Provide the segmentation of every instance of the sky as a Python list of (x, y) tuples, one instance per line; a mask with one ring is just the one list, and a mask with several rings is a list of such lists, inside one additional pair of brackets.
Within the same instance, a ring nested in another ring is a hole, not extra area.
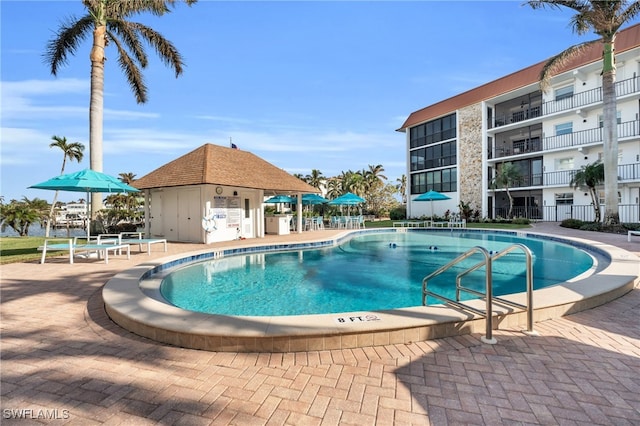
[[(381, 164), (388, 182), (394, 184), (406, 171), (405, 134), (397, 131), (412, 112), (540, 62), (577, 43), (598, 38), (592, 34), (577, 36), (569, 28), (570, 11), (534, 10), (519, 1), (201, 1), (190, 7), (181, 2), (166, 16), (139, 15), (131, 19), (152, 26), (179, 49), (186, 67), (179, 78), (159, 60), (154, 50), (148, 47), (150, 63), (143, 73), (149, 92), (148, 103), (138, 105), (118, 65), (114, 46), (108, 47), (105, 73), (103, 171), (109, 174), (132, 173), (138, 178), (207, 143), (229, 146), (231, 142), (292, 174), (308, 175), (315, 168), (328, 177)], [(46, 45), (67, 18), (85, 14), (81, 1), (0, 1), (0, 195), (6, 200), (38, 197), (52, 202), (53, 192), (27, 188), (60, 174), (63, 151), (49, 147), (54, 135), (86, 145), (83, 162), (66, 162), (65, 174), (89, 168), (89, 36), (54, 78), (43, 58)], [(79, 193), (61, 192), (57, 198), (66, 203), (83, 197)]]

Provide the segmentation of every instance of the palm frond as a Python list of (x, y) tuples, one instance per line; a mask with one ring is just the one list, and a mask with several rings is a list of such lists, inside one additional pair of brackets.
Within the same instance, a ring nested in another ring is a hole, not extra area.
[(130, 56), (118, 39), (110, 35), (110, 38), (116, 46), (118, 51), (118, 63), (125, 76), (130, 87), (136, 98), (137, 103), (141, 104), (146, 103), (148, 90), (141, 72), (135, 61)]
[(161, 59), (165, 64), (170, 66), (174, 69), (176, 78), (183, 73), (183, 62), (182, 57), (178, 50), (169, 40), (165, 38), (158, 32), (149, 27), (139, 23), (131, 23), (131, 25), (135, 26), (136, 30), (156, 51)]
[(119, 20), (117, 21), (112, 21), (108, 22), (107, 26), (109, 30), (118, 35), (139, 63), (142, 68), (146, 68), (148, 64), (148, 57), (137, 33), (136, 25), (126, 21)]
[(93, 19), (90, 15), (86, 15), (78, 20), (72, 16), (62, 23), (54, 38), (51, 39), (47, 44), (44, 55), (44, 62), (50, 66), (50, 70), (52, 75), (56, 76), (60, 67), (67, 64), (69, 55), (74, 56), (80, 43), (90, 35), (93, 28)]
[(546, 92), (550, 84), (550, 80), (558, 71), (562, 69), (572, 60), (580, 56), (591, 44), (600, 43), (600, 40), (595, 40), (572, 46), (557, 55), (554, 56), (547, 61), (540, 72), (540, 86), (542, 91)]

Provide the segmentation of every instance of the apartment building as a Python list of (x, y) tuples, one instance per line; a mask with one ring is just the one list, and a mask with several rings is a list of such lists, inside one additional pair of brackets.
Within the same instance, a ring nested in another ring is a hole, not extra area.
[[(551, 79), (551, 87), (543, 93), (540, 89), (539, 77), (544, 61), (412, 113), (398, 131), (406, 133), (408, 197), (407, 217), (429, 216), (432, 208), (436, 215), (459, 211), (461, 202), (480, 212), (480, 217), (506, 217), (509, 209), (509, 200), (505, 189), (492, 185), (496, 172), (506, 162), (516, 166), (522, 179), (508, 189), (513, 198), (513, 215), (537, 220), (560, 221), (569, 218), (593, 221), (594, 215), (591, 198), (586, 188), (575, 187), (570, 184), (576, 171), (602, 158), (603, 149), (602, 126), (602, 45), (595, 44)], [(640, 222), (640, 24), (620, 31), (616, 39), (616, 75), (618, 151), (618, 182), (620, 219), (624, 222)], [(452, 199), (428, 203), (413, 200), (419, 195), (430, 190), (442, 191)], [(604, 190), (600, 189), (600, 203), (604, 205)]]

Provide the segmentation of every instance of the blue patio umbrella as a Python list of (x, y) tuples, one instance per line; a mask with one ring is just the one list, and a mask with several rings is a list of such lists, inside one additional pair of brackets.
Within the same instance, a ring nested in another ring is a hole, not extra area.
[(30, 186), (29, 188), (66, 191), (75, 192), (105, 192), (110, 193), (139, 192), (138, 189), (126, 184), (115, 177), (88, 169), (77, 172), (58, 176), (41, 183)]
[(420, 195), (413, 200), (416, 201), (431, 201), (431, 218), (432, 220), (434, 215), (433, 212), (433, 201), (437, 201), (450, 199), (450, 197), (446, 195), (436, 191), (431, 190), (427, 192)]
[(273, 204), (282, 203), (294, 203), (296, 202), (295, 198), (285, 195), (276, 195), (264, 201), (264, 203), (275, 203)]
[(305, 205), (309, 205), (324, 204), (329, 202), (330, 201), (321, 196), (317, 194), (303, 194), (302, 197), (302, 204)]
[[(139, 192), (138, 189), (126, 184), (115, 177), (89, 169), (85, 169), (77, 172), (61, 175), (35, 185), (29, 186), (29, 188), (75, 192), (83, 192), (87, 193), (87, 198), (89, 201), (89, 193), (116, 193)], [(87, 222), (87, 237), (89, 237), (89, 225)]]
[[(330, 201), (329, 204), (334, 205), (344, 205), (351, 206), (360, 204), (365, 202), (365, 199), (354, 194), (350, 192), (348, 192)], [(350, 215), (350, 211), (348, 211), (348, 215)]]
[(360, 204), (365, 202), (366, 200), (350, 192), (346, 193), (330, 201), (329, 204), (334, 205), (355, 205)]

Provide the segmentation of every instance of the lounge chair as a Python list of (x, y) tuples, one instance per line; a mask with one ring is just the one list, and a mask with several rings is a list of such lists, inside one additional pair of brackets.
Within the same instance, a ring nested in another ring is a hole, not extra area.
[(66, 240), (45, 240), (44, 245), (37, 249), (42, 251), (41, 264), (45, 263), (46, 255), (47, 251), (69, 251), (69, 263), (73, 264), (75, 255), (80, 252), (85, 252), (87, 253), (96, 252), (98, 259), (104, 256), (105, 264), (108, 264), (109, 258), (109, 251), (121, 253), (122, 249), (126, 249), (127, 259), (130, 259), (130, 246), (126, 244), (110, 242), (99, 243), (100, 239), (96, 244), (89, 241), (86, 243), (77, 243), (78, 236), (74, 238)]
[[(151, 253), (151, 245), (154, 244), (160, 243), (164, 244), (164, 252), (167, 252), (167, 240), (159, 238), (142, 238), (143, 232), (121, 232), (119, 235), (120, 243), (135, 244), (139, 245), (139, 251), (142, 252), (142, 248), (143, 244), (146, 244), (147, 250), (149, 257)], [(109, 233), (104, 235), (110, 235)]]

